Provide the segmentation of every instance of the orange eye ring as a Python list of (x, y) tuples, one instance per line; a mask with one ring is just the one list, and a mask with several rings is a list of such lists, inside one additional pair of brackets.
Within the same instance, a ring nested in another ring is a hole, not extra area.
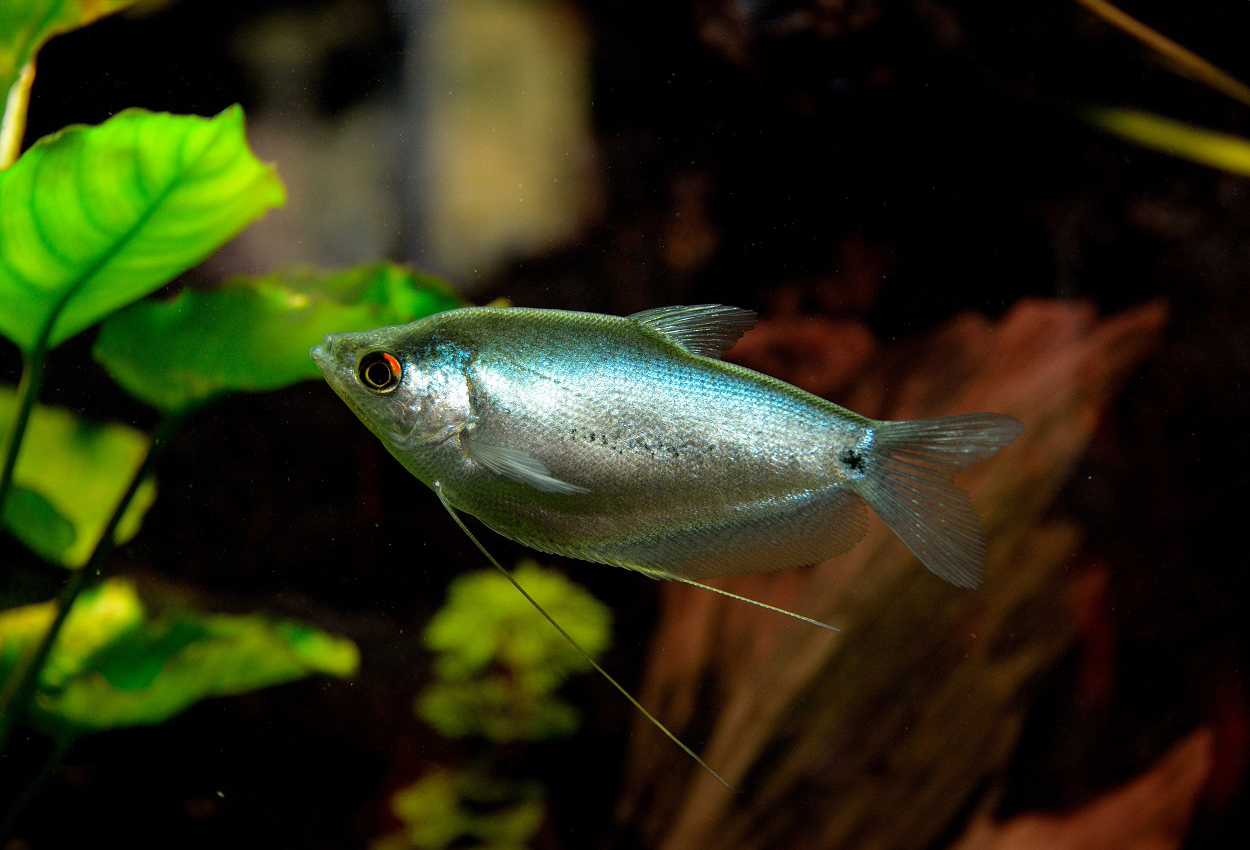
[(357, 375), (361, 384), (370, 391), (381, 394), (392, 392), (399, 386), (402, 376), (402, 367), (399, 360), (388, 351), (374, 351), (362, 356), (357, 368)]

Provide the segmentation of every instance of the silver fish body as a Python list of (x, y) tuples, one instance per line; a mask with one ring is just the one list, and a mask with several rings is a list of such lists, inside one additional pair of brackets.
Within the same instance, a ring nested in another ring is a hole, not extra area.
[(868, 419), (776, 379), (717, 359), (754, 321), (754, 313), (729, 307), (704, 305), (658, 309), (627, 317), (526, 308), (468, 308), (444, 312), (407, 325), (328, 337), (311, 352), (330, 385), (408, 469), (453, 505), (506, 536), (539, 550), (637, 570), (658, 577), (697, 579), (809, 564), (847, 550), (866, 533), (864, 499), (936, 574), (968, 587), (978, 582), (984, 546), (968, 497), (952, 481), (953, 471), (992, 454), (1021, 430), (1011, 416), (980, 414), (892, 423)]

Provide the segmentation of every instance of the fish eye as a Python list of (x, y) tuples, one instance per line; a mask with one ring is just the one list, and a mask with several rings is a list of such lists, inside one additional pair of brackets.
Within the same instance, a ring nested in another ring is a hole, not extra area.
[(399, 386), (402, 375), (402, 367), (399, 360), (388, 351), (374, 351), (365, 355), (360, 359), (357, 369), (357, 376), (363, 386), (373, 392), (382, 394), (391, 392)]

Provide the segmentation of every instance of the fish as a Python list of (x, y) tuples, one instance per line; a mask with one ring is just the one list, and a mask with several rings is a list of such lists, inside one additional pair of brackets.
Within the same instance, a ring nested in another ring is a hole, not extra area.
[(974, 413), (900, 421), (873, 420), (770, 376), (720, 359), (757, 320), (751, 310), (716, 304), (661, 307), (626, 316), (521, 307), (466, 307), (435, 314), (411, 323), (352, 333), (329, 334), (310, 353), (329, 385), (397, 460), (451, 507), (476, 518), (497, 533), (539, 551), (633, 570), (651, 577), (699, 583), (706, 579), (813, 564), (849, 551), (868, 531), (866, 504), (932, 573), (960, 587), (973, 588), (981, 581), (986, 543), (969, 495), (954, 482), (954, 473), (990, 457), (1022, 432), (1020, 421), (1002, 413)]

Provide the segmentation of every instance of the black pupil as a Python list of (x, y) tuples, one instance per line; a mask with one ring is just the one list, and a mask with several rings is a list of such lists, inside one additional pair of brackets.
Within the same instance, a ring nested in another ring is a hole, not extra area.
[(398, 379), (384, 354), (379, 351), (366, 356), (360, 367), (360, 373), (366, 385), (374, 389), (388, 389), (397, 385)]
[(378, 362), (369, 365), (367, 375), (370, 383), (376, 386), (382, 386), (390, 379), (391, 373), (389, 368), (385, 363)]

